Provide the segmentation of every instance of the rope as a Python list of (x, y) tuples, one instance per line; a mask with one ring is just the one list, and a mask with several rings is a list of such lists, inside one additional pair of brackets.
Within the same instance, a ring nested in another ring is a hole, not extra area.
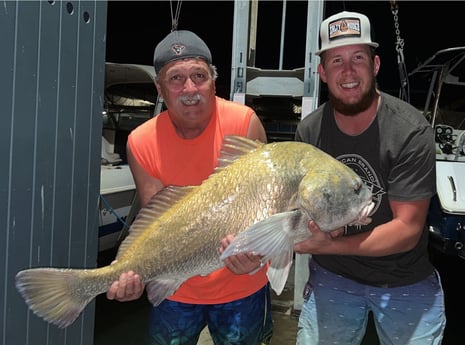
[(404, 52), (403, 54), (404, 44), (404, 40), (400, 37), (400, 33), (398, 17), (398, 6), (395, 0), (390, 1), (391, 5), (391, 11), (393, 15), (396, 37), (396, 42), (397, 60), (400, 79), (401, 86), (399, 93), (399, 98), (407, 102), (410, 102), (410, 90), (409, 85), (408, 74), (404, 58)]
[(118, 219), (124, 226), (129, 228), (129, 226), (125, 221), (125, 220), (118, 215), (118, 214), (112, 207), (108, 202), (105, 197), (101, 194), (100, 193), (100, 198), (103, 202), (105, 205), (106, 209)]
[(176, 31), (178, 28), (179, 19), (182, 2), (182, 0), (178, 0), (177, 2), (175, 14), (173, 16), (173, 0), (170, 0), (170, 5), (172, 24), (172, 30), (170, 31)]

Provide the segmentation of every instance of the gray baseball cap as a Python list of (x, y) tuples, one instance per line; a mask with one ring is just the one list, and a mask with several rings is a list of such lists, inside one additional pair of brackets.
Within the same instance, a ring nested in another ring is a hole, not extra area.
[(207, 63), (211, 64), (212, 60), (211, 53), (208, 47), (203, 40), (191, 31), (183, 30), (176, 30), (169, 33), (155, 48), (153, 62), (156, 74), (158, 74), (162, 67), (168, 63), (177, 60), (187, 58), (203, 58)]

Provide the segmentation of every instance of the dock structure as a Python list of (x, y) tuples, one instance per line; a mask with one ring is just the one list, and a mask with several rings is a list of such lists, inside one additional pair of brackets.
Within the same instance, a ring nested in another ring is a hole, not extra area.
[[(286, 15), (287, 2), (283, 0), (282, 5), (279, 62), (275, 69), (263, 69), (255, 66), (255, 62), (257, 42), (257, 24), (259, 13), (259, 0), (245, 1), (235, 0), (234, 12), (230, 99), (253, 107), (263, 123), (267, 133), (268, 141), (293, 140), (296, 127), (299, 121), (309, 113), (317, 108), (320, 90), (317, 69), (319, 58), (315, 53), (318, 49), (319, 35), (319, 29), (324, 13), (324, 1), (307, 1), (305, 54), (302, 58), (302, 67), (291, 69), (283, 69), (283, 61), (285, 41)], [(296, 254), (295, 262), (294, 287), (294, 311), (299, 312), (303, 303), (302, 292), (308, 276), (308, 255)], [(304, 44), (304, 42), (291, 42), (291, 44)]]

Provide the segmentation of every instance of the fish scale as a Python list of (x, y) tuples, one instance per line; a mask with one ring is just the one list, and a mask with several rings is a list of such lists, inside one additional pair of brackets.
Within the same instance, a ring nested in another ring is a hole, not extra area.
[[(271, 287), (279, 294), (285, 284), (292, 260), (294, 242), (310, 236), (307, 225), (311, 218), (325, 231), (330, 231), (355, 221), (364, 221), (372, 207), (371, 192), (351, 169), (310, 144), (295, 142), (284, 142), (265, 144), (242, 137), (225, 137), (218, 165), (214, 173), (199, 186), (178, 187), (169, 186), (155, 195), (149, 203), (141, 210), (130, 228), (130, 233), (120, 247), (116, 263), (100, 268), (90, 269), (29, 268), (16, 273), (16, 286), (31, 310), (43, 319), (60, 327), (66, 327), (73, 323), (88, 303), (99, 294), (107, 291), (113, 281), (117, 281), (120, 274), (131, 270), (139, 274), (146, 285), (148, 298), (153, 305), (157, 305), (176, 290), (188, 278), (198, 275), (206, 275), (223, 266), (223, 258), (243, 252), (254, 252), (269, 260), (268, 275)], [(220, 256), (219, 252), (220, 242), (228, 233), (237, 237)]]

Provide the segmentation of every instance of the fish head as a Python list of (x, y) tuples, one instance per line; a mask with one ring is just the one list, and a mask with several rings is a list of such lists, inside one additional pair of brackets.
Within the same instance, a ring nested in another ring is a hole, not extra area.
[(365, 225), (371, 222), (369, 216), (374, 206), (371, 190), (354, 171), (344, 164), (334, 159), (326, 162), (316, 169), (313, 169), (306, 174), (301, 181), (298, 191), (297, 200), (298, 206), (305, 211), (310, 219), (314, 220), (321, 230), (326, 231), (331, 231), (347, 225)]

